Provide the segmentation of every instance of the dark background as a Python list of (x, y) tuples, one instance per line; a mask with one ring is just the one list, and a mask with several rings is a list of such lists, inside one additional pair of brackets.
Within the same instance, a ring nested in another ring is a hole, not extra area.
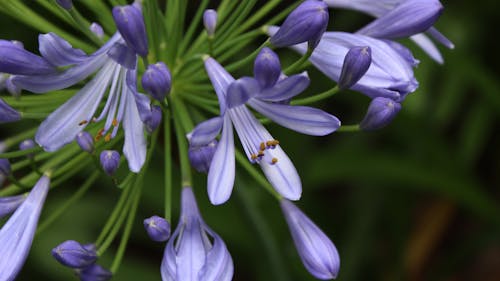
[[(500, 166), (499, 118), (500, 108), (499, 54), (496, 42), (499, 26), (497, 1), (442, 1), (446, 9), (436, 26), (456, 44), (453, 52), (440, 46), (446, 62), (442, 66), (432, 61), (408, 41), (403, 41), (421, 62), (415, 73), (420, 83), (419, 89), (408, 97), (395, 121), (385, 129), (369, 133), (336, 133), (324, 138), (309, 137), (272, 125), (267, 126), (294, 162), (303, 180), (303, 198), (298, 204), (327, 234), (335, 242), (341, 257), (341, 268), (338, 280), (472, 280), (489, 281), (500, 280), (500, 210), (499, 206)], [(240, 168), (240, 176), (231, 200), (221, 207), (210, 206), (206, 196), (204, 175), (196, 174), (195, 189), (203, 216), (209, 225), (223, 237), (232, 255), (235, 266), (235, 280), (314, 280), (301, 265), (277, 202)], [(64, 240), (94, 241), (120, 192), (103, 178), (86, 196), (50, 228), (36, 237), (31, 253), (18, 280), (70, 280), (71, 272), (51, 258), (49, 250)], [(159, 268), (164, 245), (150, 242), (142, 228), (142, 218), (162, 212), (163, 179), (160, 154), (148, 175), (139, 213), (124, 262), (114, 280), (160, 280)], [(339, 117), (344, 124), (354, 124), (361, 120), (369, 102), (368, 98), (353, 92), (343, 92), (318, 106)], [(0, 37), (24, 41), (28, 49), (36, 49), (36, 32), (2, 14), (0, 18)], [(370, 19), (354, 12), (335, 10), (328, 29), (354, 31)], [(74, 192), (81, 178), (51, 191), (41, 220)], [(333, 83), (317, 71), (311, 71), (312, 85), (303, 96), (327, 89)], [(298, 57), (284, 50), (280, 55), (285, 66)], [(110, 265), (113, 249), (99, 260), (102, 265)], [(178, 203), (174, 200), (174, 227), (176, 222)], [(14, 127), (5, 127), (0, 134), (5, 135)]]

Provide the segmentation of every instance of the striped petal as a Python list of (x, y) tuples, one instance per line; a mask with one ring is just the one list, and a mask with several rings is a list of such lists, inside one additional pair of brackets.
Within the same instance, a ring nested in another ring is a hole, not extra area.
[(65, 66), (80, 63), (84, 61), (88, 58), (86, 54), (81, 50), (73, 48), (70, 43), (60, 37), (54, 33), (50, 33), (44, 34), (39, 35), (39, 50), (42, 56), (50, 63), (56, 66)]

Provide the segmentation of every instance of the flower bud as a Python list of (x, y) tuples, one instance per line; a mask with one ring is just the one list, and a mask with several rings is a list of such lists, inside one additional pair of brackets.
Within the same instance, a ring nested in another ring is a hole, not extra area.
[(345, 56), (339, 80), (338, 85), (340, 89), (347, 89), (356, 84), (367, 71), (370, 66), (371, 62), (371, 51), (370, 47), (366, 46), (364, 47), (356, 46), (351, 48)]
[(211, 9), (208, 9), (204, 11), (203, 18), (203, 22), (206, 30), (209, 37), (213, 37), (214, 34), (216, 29), (217, 19), (217, 13), (215, 10)]
[(10, 106), (0, 98), (0, 123), (5, 123), (17, 121), (21, 119), (21, 114)]
[(90, 26), (89, 28), (91, 32), (95, 34), (99, 39), (103, 39), (104, 35), (104, 32), (102, 26), (95, 22), (93, 22)]
[(264, 89), (271, 87), (276, 84), (281, 74), (281, 66), (279, 58), (276, 53), (269, 48), (265, 47), (260, 51), (255, 60), (254, 65), (254, 75), (255, 79), (259, 82), (260, 87)]
[(401, 105), (393, 100), (388, 98), (378, 97), (372, 100), (370, 104), (367, 112), (363, 120), (361, 121), (360, 126), (361, 129), (367, 131), (379, 129), (386, 126), (393, 120), (396, 115), (401, 109)]
[(95, 251), (90, 251), (81, 244), (73, 240), (69, 240), (62, 243), (53, 249), (52, 250), (52, 255), (57, 261), (66, 266), (73, 268), (84, 268), (89, 266), (95, 263), (97, 259), (97, 255)]
[(202, 172), (207, 173), (209, 169), (211, 162), (217, 148), (217, 141), (215, 139), (206, 145), (200, 146), (190, 146), (188, 152), (188, 156), (191, 164), (198, 172)]
[(163, 242), (167, 241), (170, 236), (171, 229), (170, 225), (164, 218), (157, 216), (153, 216), (144, 220), (144, 226), (151, 240), (158, 242)]
[(145, 125), (146, 131), (150, 134), (157, 129), (160, 124), (162, 120), (162, 114), (161, 107), (156, 105), (151, 107), (151, 112), (149, 118), (145, 121)]
[(147, 56), (148, 52), (148, 45), (145, 25), (143, 17), (141, 10), (140, 10), (133, 5), (127, 5), (125, 6), (117, 6), (113, 8), (112, 12), (114, 20), (116, 24), (118, 30), (129, 47), (135, 51), (139, 55), (143, 57)]
[[(27, 139), (23, 141), (19, 144), (19, 149), (22, 150), (26, 150), (34, 148), (36, 146), (35, 142), (31, 139)], [(31, 153), (26, 156), (29, 158), (33, 158), (34, 155)]]
[(108, 175), (113, 175), (116, 171), (119, 165), (120, 159), (120, 155), (117, 151), (111, 150), (105, 150), (101, 152), (100, 157), (101, 166)]
[(332, 242), (301, 210), (288, 200), (283, 199), (281, 202), (281, 207), (294, 241), (296, 248), (303, 263), (307, 270), (316, 278), (324, 280), (335, 279), (338, 273), (340, 265), (340, 259), (336, 247)]
[(0, 158), (0, 175), (3, 175), (5, 177), (9, 176), (11, 173), (11, 166), (9, 160), (4, 158)]
[(73, 3), (72, 0), (56, 0), (57, 4), (63, 8), (67, 10), (69, 10), (73, 7)]
[(82, 131), (77, 134), (76, 139), (77, 144), (79, 145), (81, 149), (87, 152), (92, 153), (94, 150), (94, 140), (91, 134), (85, 131)]
[(78, 271), (78, 275), (81, 281), (106, 281), (111, 279), (112, 277), (112, 273), (108, 270), (97, 264), (93, 264), (83, 269)]
[(158, 101), (162, 102), (166, 96), (170, 92), (171, 86), (171, 75), (169, 69), (163, 62), (159, 62), (155, 64), (149, 65), (142, 77), (142, 84), (145, 91)]
[(53, 65), (43, 58), (26, 50), (17, 44), (6, 40), (0, 40), (0, 72), (19, 75), (38, 75), (54, 73), (56, 70)]
[(276, 34), (275, 34), (270, 38), (270, 42), (277, 47), (285, 47), (305, 42), (308, 42), (309, 49), (314, 49), (320, 41), (323, 34), (326, 30), (329, 18), (328, 6), (323, 1), (311, 0), (306, 0), (290, 13)]

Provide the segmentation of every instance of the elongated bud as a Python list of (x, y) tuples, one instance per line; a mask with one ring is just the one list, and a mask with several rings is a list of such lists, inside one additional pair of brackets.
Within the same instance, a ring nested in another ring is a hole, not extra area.
[(264, 89), (271, 87), (276, 84), (281, 74), (281, 66), (279, 58), (276, 53), (269, 48), (265, 47), (259, 53), (255, 60), (254, 65), (254, 75), (255, 79), (259, 82), (260, 87)]
[(206, 30), (209, 37), (213, 37), (214, 34), (216, 29), (217, 21), (217, 13), (215, 10), (211, 9), (208, 9), (204, 11), (203, 18), (203, 22)]
[(7, 123), (17, 121), (21, 119), (21, 117), (20, 113), (11, 107), (0, 98), (0, 123)]
[(69, 10), (73, 7), (73, 3), (72, 0), (56, 0), (57, 4), (63, 8), (67, 10)]
[(158, 127), (161, 123), (162, 119), (162, 111), (160, 106), (155, 105), (151, 107), (151, 112), (149, 116), (145, 122), (146, 131), (150, 134), (154, 132)]
[(129, 47), (133, 49), (136, 53), (143, 57), (147, 56), (148, 52), (148, 45), (145, 26), (143, 16), (141, 11), (133, 5), (128, 5), (124, 6), (117, 6), (113, 8), (112, 12), (114, 20), (116, 24), (118, 30)]
[(76, 139), (77, 144), (79, 145), (81, 149), (87, 152), (92, 153), (94, 150), (94, 139), (91, 134), (85, 131), (82, 131), (77, 134)]
[(394, 118), (401, 109), (401, 105), (393, 100), (388, 98), (378, 97), (372, 100), (370, 104), (367, 112), (364, 118), (360, 124), (360, 128), (367, 131), (379, 129), (389, 124)]
[(81, 281), (106, 281), (111, 279), (112, 277), (112, 273), (108, 270), (97, 264), (93, 264), (83, 269), (78, 271), (78, 275)]
[(21, 75), (37, 75), (54, 73), (56, 70), (53, 66), (43, 58), (23, 49), (19, 44), (4, 40), (0, 40), (0, 72)]
[(371, 64), (371, 51), (370, 47), (366, 46), (362, 47), (357, 46), (351, 48), (345, 56), (339, 80), (338, 85), (340, 89), (347, 89), (357, 83), (368, 70)]
[(0, 158), (0, 175), (4, 176), (5, 177), (9, 176), (11, 172), (11, 166), (9, 160), (4, 158)]
[(151, 240), (158, 242), (163, 242), (167, 241), (170, 236), (171, 228), (170, 224), (163, 218), (158, 216), (153, 216), (144, 220), (144, 226)]
[(73, 268), (84, 268), (94, 264), (97, 259), (97, 255), (95, 251), (90, 251), (81, 244), (73, 240), (69, 240), (62, 243), (53, 249), (52, 250), (52, 255), (57, 261), (66, 266)]
[(296, 248), (303, 263), (307, 270), (315, 277), (322, 280), (327, 280), (336, 278), (340, 267), (340, 259), (336, 247), (328, 237), (298, 208), (294, 204), (284, 198), (281, 202), (281, 207), (294, 241)]
[(145, 91), (158, 101), (162, 102), (166, 96), (170, 92), (171, 86), (171, 74), (167, 66), (163, 62), (159, 62), (155, 64), (149, 65), (142, 77), (142, 84)]
[(91, 32), (95, 34), (99, 39), (102, 39), (104, 36), (104, 32), (102, 26), (95, 22), (93, 22), (90, 26), (89, 28)]
[(120, 155), (117, 151), (111, 150), (105, 150), (101, 152), (100, 157), (101, 166), (108, 175), (113, 175), (116, 171), (119, 165), (120, 159)]
[(198, 172), (202, 172), (207, 173), (209, 169), (211, 162), (217, 148), (218, 143), (216, 139), (206, 145), (198, 146), (189, 146), (188, 156), (191, 164)]
[[(19, 144), (19, 149), (21, 150), (25, 150), (34, 148), (36, 144), (35, 143), (32, 139), (27, 139), (23, 141)], [(33, 158), (34, 155), (32, 153), (27, 155), (28, 158)]]
[(323, 34), (326, 30), (329, 19), (328, 6), (323, 1), (311, 0), (306, 0), (290, 13), (276, 34), (273, 35), (270, 40), (273, 45), (277, 47), (285, 47), (305, 42), (308, 42), (309, 49), (314, 49), (320, 41)]

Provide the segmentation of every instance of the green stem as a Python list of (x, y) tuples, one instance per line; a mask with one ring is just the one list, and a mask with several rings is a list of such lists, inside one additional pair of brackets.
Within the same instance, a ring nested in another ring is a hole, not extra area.
[[(11, 137), (5, 139), (4, 144), (5, 144), (7, 148), (9, 148), (14, 145), (17, 144), (22, 141), (29, 138), (32, 138), (37, 130), (38, 130), (38, 127), (35, 127), (28, 130)], [(1, 158), (8, 158), (6, 157), (2, 155)]]
[(269, 40), (266, 40), (263, 44), (252, 53), (246, 57), (241, 60), (228, 65), (226, 68), (228, 72), (229, 71), (230, 72), (241, 67), (242, 66), (247, 64), (253, 61), (254, 59), (264, 47), (266, 47), (270, 46), (270, 44)]
[(360, 131), (359, 123), (355, 125), (343, 125), (336, 131), (339, 132), (356, 132)]
[(0, 158), (12, 158), (19, 157), (34, 153), (41, 152), (43, 148), (39, 147), (34, 147), (29, 149), (23, 150), (14, 151), (12, 152), (0, 153)]
[(306, 98), (295, 100), (290, 103), (293, 105), (304, 105), (313, 103), (325, 99), (334, 95), (340, 91), (338, 90), (340, 90), (338, 86), (335, 86), (335, 87), (331, 89), (316, 95)]
[(301, 69), (301, 68), (305, 62), (307, 62), (309, 58), (312, 54), (314, 50), (310, 48), (308, 48), (306, 53), (298, 60), (293, 64), (285, 69), (283, 72), (287, 75), (289, 75), (296, 72)]
[(172, 98), (173, 111), (174, 115), (174, 125), (177, 139), (180, 162), (181, 173), (182, 181), (182, 186), (192, 186), (191, 169), (188, 156), (188, 146), (185, 135), (189, 131), (191, 126), (188, 124), (192, 122), (186, 109), (184, 104), (179, 100)]
[(172, 190), (172, 160), (171, 127), (171, 114), (169, 110), (164, 111), (164, 144), (165, 148), (164, 155), (165, 162), (164, 167), (165, 171), (164, 175), (165, 183), (165, 219), (170, 222), (171, 220), (171, 212)]

